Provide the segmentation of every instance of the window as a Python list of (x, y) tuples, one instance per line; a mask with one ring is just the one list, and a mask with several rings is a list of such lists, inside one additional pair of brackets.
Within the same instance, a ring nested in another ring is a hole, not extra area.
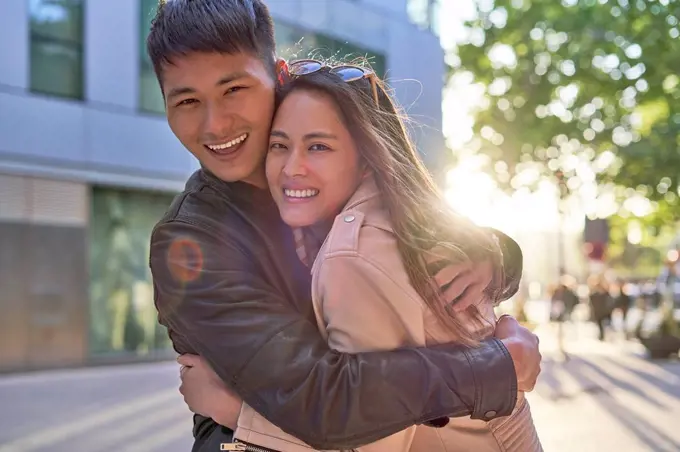
[(30, 18), (30, 89), (36, 92), (69, 98), (82, 99), (84, 90), (83, 73), (83, 0), (30, 0), (29, 4)]
[(150, 31), (151, 23), (155, 15), (158, 3), (158, 0), (141, 0), (141, 14), (140, 67), (139, 92), (139, 108), (144, 111), (155, 113), (165, 113), (165, 105), (158, 81), (154, 71), (153, 66), (146, 49), (146, 40)]
[(90, 293), (89, 324), (89, 350), (92, 355), (101, 355), (123, 353), (142, 356), (151, 356), (171, 349), (166, 329), (159, 324), (154, 304), (152, 279), (148, 264), (149, 260), (149, 243), (153, 227), (162, 216), (172, 201), (172, 194), (123, 190), (100, 187), (94, 187), (92, 191), (89, 233)]

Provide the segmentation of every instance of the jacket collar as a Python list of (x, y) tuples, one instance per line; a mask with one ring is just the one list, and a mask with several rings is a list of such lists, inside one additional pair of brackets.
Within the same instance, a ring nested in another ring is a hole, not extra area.
[(349, 210), (358, 210), (366, 213), (373, 209), (381, 207), (382, 202), (379, 189), (373, 175), (372, 174), (365, 177), (355, 192), (342, 210), (342, 212)]
[(362, 182), (344, 208), (342, 212), (351, 211), (357, 211), (364, 214), (364, 223), (384, 230), (389, 232), (393, 232), (392, 222), (384, 203), (382, 195), (373, 175), (368, 175)]

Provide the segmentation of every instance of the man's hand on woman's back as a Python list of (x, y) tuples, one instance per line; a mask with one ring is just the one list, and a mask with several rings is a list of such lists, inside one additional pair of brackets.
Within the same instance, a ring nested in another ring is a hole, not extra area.
[(513, 361), (517, 377), (519, 391), (529, 392), (533, 390), (541, 370), (540, 366), (542, 357), (539, 348), (539, 340), (537, 336), (529, 330), (518, 323), (512, 316), (504, 315), (498, 321), (496, 325), (495, 337), (501, 340), (509, 352)]

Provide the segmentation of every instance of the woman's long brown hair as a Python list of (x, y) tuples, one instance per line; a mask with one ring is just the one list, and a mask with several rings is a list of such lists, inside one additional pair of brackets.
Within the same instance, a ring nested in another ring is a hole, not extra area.
[[(381, 81), (377, 79), (373, 82), (378, 84), (379, 106), (373, 99), (369, 78), (347, 83), (325, 69), (317, 72), (294, 78), (284, 85), (277, 94), (277, 106), (293, 91), (304, 90), (328, 96), (334, 101), (345, 124), (356, 142), (362, 158), (373, 173), (384, 203), (389, 213), (401, 256), (412, 285), (441, 322), (458, 337), (460, 342), (472, 346), (478, 344), (479, 339), (442, 299), (439, 288), (435, 287), (427, 263), (445, 260), (450, 263), (490, 261), (496, 270), (502, 272), (502, 255), (491, 234), (476, 225), (450, 208), (418, 154), (407, 132), (403, 115)], [(486, 292), (494, 299), (502, 287), (489, 287)], [(468, 311), (473, 319), (482, 320), (474, 307)], [(503, 276), (496, 275), (491, 284), (502, 284)]]

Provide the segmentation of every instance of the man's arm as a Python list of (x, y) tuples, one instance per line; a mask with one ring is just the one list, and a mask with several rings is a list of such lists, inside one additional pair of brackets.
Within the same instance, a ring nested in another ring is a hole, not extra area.
[[(472, 415), (476, 419), (510, 414), (515, 404), (517, 388), (514, 366), (507, 350), (498, 339), (490, 339), (474, 350), (452, 345), (350, 355), (331, 350), (321, 336), (315, 325), (301, 314), (259, 275), (253, 273), (251, 259), (219, 232), (175, 219), (156, 228), (152, 237), (150, 262), (154, 280), (156, 303), (160, 316), (175, 333), (181, 335), (194, 350), (208, 361), (218, 375), (247, 403), (271, 422), (314, 447), (321, 449), (351, 448), (378, 440), (410, 426), (441, 417)], [(381, 410), (366, 410), (366, 402), (381, 406)]]
[(523, 255), (520, 247), (516, 241), (507, 235), (495, 229), (489, 228), (489, 231), (498, 238), (498, 243), (503, 256), (503, 273), (504, 277), (498, 301), (506, 301), (518, 292), (523, 270)]

